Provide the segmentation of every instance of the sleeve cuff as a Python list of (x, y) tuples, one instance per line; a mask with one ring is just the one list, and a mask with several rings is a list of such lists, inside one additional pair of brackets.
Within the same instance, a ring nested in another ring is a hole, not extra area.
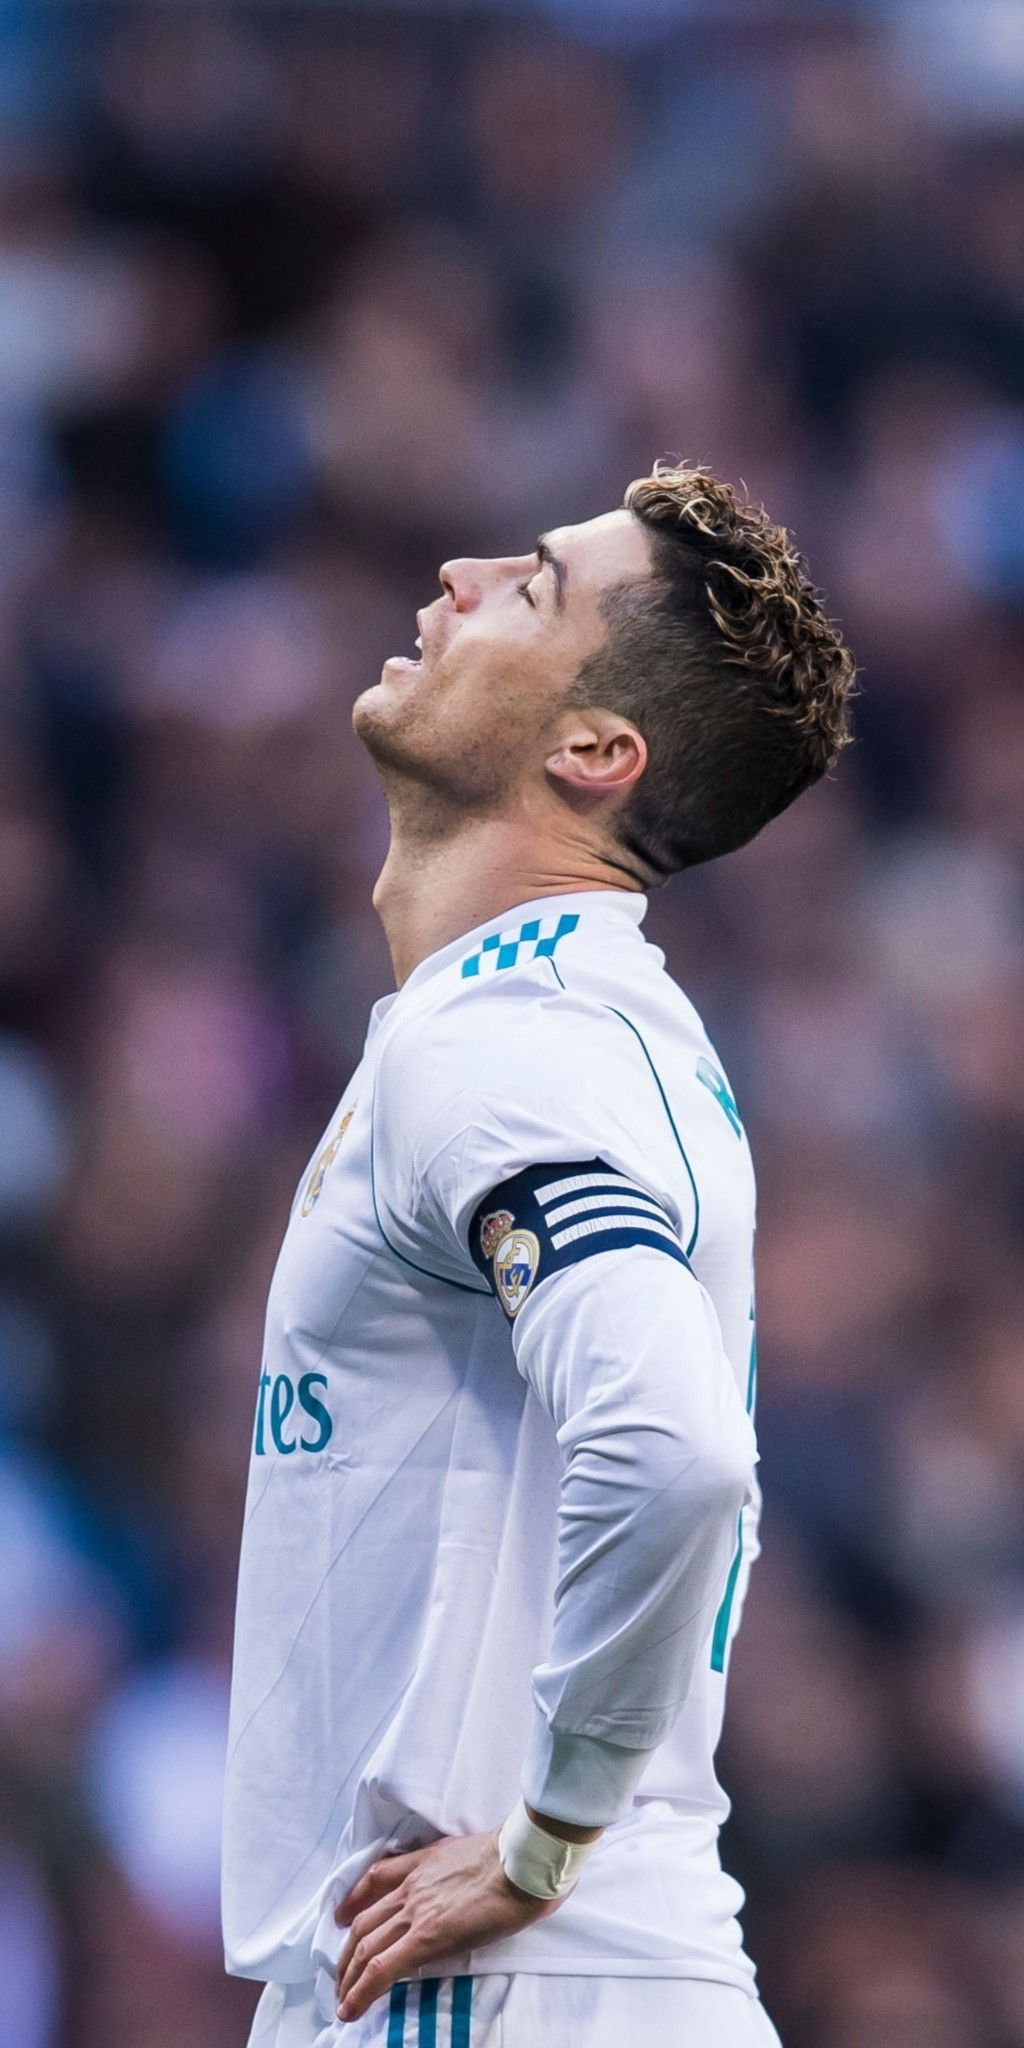
[(649, 1760), (650, 1751), (624, 1747), (601, 1738), (553, 1730), (539, 1711), (535, 1710), (530, 1738), (520, 1777), (522, 1796), (535, 1811), (581, 1826), (605, 1826), (623, 1817), (630, 1808), (633, 1792)]

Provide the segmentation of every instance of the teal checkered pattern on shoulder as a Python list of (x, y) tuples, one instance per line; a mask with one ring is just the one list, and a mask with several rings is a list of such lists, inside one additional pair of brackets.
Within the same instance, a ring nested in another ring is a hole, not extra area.
[(499, 970), (516, 965), (522, 947), (532, 948), (529, 958), (552, 958), (560, 941), (578, 926), (579, 915), (562, 913), (554, 930), (542, 936), (542, 919), (532, 919), (523, 923), (515, 933), (507, 932), (492, 933), (482, 943), (478, 951), (467, 956), (462, 962), (461, 971), (462, 978), (477, 978), (485, 966)]

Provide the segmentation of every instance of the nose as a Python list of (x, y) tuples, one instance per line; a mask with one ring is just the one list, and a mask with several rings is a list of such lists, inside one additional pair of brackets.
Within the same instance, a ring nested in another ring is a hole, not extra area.
[(482, 593), (484, 563), (472, 558), (457, 558), (444, 562), (439, 571), (439, 579), (456, 612), (469, 612), (478, 604)]

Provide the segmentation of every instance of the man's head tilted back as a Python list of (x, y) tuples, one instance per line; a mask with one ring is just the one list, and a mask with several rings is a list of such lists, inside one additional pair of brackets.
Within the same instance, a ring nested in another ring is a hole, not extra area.
[(610, 868), (644, 886), (743, 845), (826, 770), (849, 738), (848, 705), (855, 664), (787, 532), (705, 470), (658, 463), (651, 474), (629, 485), (622, 509), (549, 532), (528, 556), (450, 560), (440, 571), (444, 595), (420, 614), (422, 659), (388, 661), (379, 683), (357, 699), (354, 723), (379, 765), (397, 816), (417, 805), (439, 831), (486, 818), (517, 820), (567, 853), (598, 849)]

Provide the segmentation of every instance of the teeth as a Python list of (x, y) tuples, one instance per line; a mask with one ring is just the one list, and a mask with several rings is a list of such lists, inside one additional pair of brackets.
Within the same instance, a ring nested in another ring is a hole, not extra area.
[(420, 636), (417, 636), (414, 643), (415, 647), (422, 652), (422, 641)]

